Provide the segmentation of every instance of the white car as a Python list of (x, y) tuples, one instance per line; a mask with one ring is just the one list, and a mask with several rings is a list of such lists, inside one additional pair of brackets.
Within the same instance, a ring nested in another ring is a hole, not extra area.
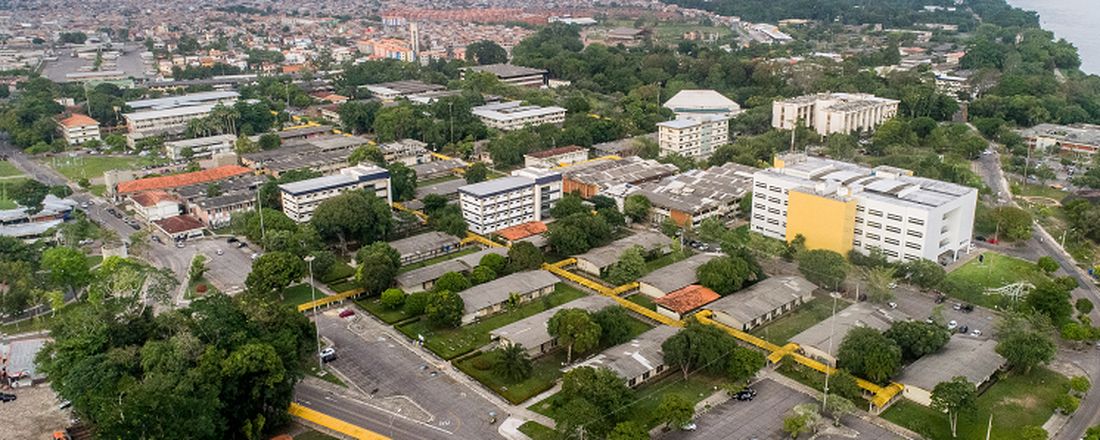
[(957, 328), (958, 326), (958, 324), (956, 320), (952, 320), (948, 322), (948, 328), (949, 330), (953, 330)]
[(686, 431), (694, 431), (698, 428), (695, 422), (691, 421), (681, 426), (681, 430)]
[(219, 256), (223, 255), (224, 254), (223, 250), (219, 248), (219, 249), (216, 250), (216, 254)]
[(329, 347), (324, 349), (320, 353), (320, 359), (324, 362), (328, 362), (332, 361), (336, 359), (336, 351), (334, 347)]
[(971, 336), (978, 337), (982, 335), (982, 331), (978, 329), (975, 329), (970, 332), (970, 334)]
[(891, 309), (896, 309), (898, 306), (899, 305), (895, 302), (889, 302), (888, 305)]

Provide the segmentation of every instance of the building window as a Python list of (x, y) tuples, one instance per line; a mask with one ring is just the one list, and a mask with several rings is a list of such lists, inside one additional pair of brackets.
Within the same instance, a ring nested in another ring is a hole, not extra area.
[(924, 235), (920, 232), (915, 230), (907, 230), (907, 235), (918, 238), (920, 238)]
[(867, 233), (866, 236), (868, 239), (873, 240), (879, 240), (880, 238), (881, 237), (877, 234), (871, 233)]
[(898, 239), (892, 238), (886, 238), (885, 241), (888, 244), (893, 245), (897, 245), (900, 243)]
[(881, 228), (881, 223), (870, 221), (868, 221), (867, 224), (869, 227), (874, 228)]
[(910, 217), (908, 220), (911, 224), (918, 225), (924, 225), (924, 221), (922, 219)]
[(871, 209), (873, 210), (869, 210), (869, 214), (880, 217), (883, 215), (883, 212), (879, 210), (877, 210)]
[(889, 226), (889, 225), (885, 227), (887, 231), (893, 233), (900, 233), (900, 228), (893, 226)]
[(902, 221), (902, 217), (900, 215), (894, 214), (888, 214), (887, 217), (889, 220), (898, 221)]
[(916, 250), (920, 250), (921, 248), (921, 244), (917, 242), (906, 242), (906, 247), (909, 248)]

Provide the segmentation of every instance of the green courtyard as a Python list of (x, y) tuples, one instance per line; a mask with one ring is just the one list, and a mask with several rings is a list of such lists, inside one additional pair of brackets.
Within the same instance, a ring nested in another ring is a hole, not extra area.
[[(754, 335), (781, 346), (786, 344), (796, 335), (829, 317), (832, 313), (833, 302), (832, 298), (815, 296), (812, 300), (800, 306), (791, 312), (763, 326), (754, 329), (749, 332)], [(837, 303), (837, 313), (851, 304), (840, 299)]]
[(1034, 284), (1049, 279), (1046, 275), (1040, 271), (1035, 263), (993, 252), (985, 252), (983, 261), (975, 258), (948, 274), (945, 280), (944, 287), (945, 293), (957, 299), (990, 308), (1007, 305), (1007, 299), (999, 295), (985, 293), (988, 289), (999, 288), (1017, 282), (1030, 282)]
[(510, 311), (495, 315), (472, 324), (452, 329), (435, 329), (422, 319), (396, 328), (414, 340), (423, 335), (429, 349), (441, 357), (448, 360), (477, 349), (490, 342), (490, 331), (511, 323), (584, 296), (586, 294), (563, 283), (559, 283), (552, 294), (528, 302)]
[[(957, 439), (964, 440), (985, 440), (990, 415), (993, 415), (993, 428), (990, 438), (1001, 440), (1021, 439), (1020, 430), (1026, 426), (1042, 426), (1054, 412), (1056, 398), (1069, 392), (1068, 378), (1044, 368), (1037, 368), (1028, 374), (1008, 375), (989, 387), (976, 401), (975, 410), (959, 414)], [(947, 415), (907, 400), (900, 400), (882, 415), (885, 419), (914, 431), (929, 439), (951, 439)]]
[(91, 156), (69, 157), (56, 156), (56, 157), (44, 159), (43, 162), (74, 182), (84, 178), (91, 180), (102, 176), (106, 171), (131, 169), (143, 163), (143, 159), (131, 156)]

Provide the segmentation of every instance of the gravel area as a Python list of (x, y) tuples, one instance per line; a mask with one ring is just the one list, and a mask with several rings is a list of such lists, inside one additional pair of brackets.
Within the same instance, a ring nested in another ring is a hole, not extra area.
[(52, 434), (56, 430), (69, 426), (70, 414), (69, 410), (61, 410), (55, 392), (47, 385), (3, 391), (19, 396), (15, 402), (0, 403), (0, 412), (3, 416), (4, 429), (0, 429), (0, 440), (27, 440), (50, 439)]

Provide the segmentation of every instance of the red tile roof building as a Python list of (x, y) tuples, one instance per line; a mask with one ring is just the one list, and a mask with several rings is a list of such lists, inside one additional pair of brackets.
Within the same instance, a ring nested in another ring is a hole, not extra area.
[(509, 242), (513, 242), (533, 236), (542, 234), (546, 232), (548, 229), (544, 222), (538, 221), (531, 222), (513, 226), (497, 231), (496, 234)]
[(658, 311), (667, 315), (675, 315), (675, 319), (679, 319), (684, 315), (720, 298), (720, 295), (709, 288), (699, 285), (694, 284), (672, 292), (660, 298), (653, 300), (658, 306)]
[(249, 168), (236, 165), (228, 165), (211, 169), (174, 175), (148, 178), (119, 183), (116, 192), (122, 194), (143, 191), (171, 189), (191, 185), (217, 181), (252, 172)]

